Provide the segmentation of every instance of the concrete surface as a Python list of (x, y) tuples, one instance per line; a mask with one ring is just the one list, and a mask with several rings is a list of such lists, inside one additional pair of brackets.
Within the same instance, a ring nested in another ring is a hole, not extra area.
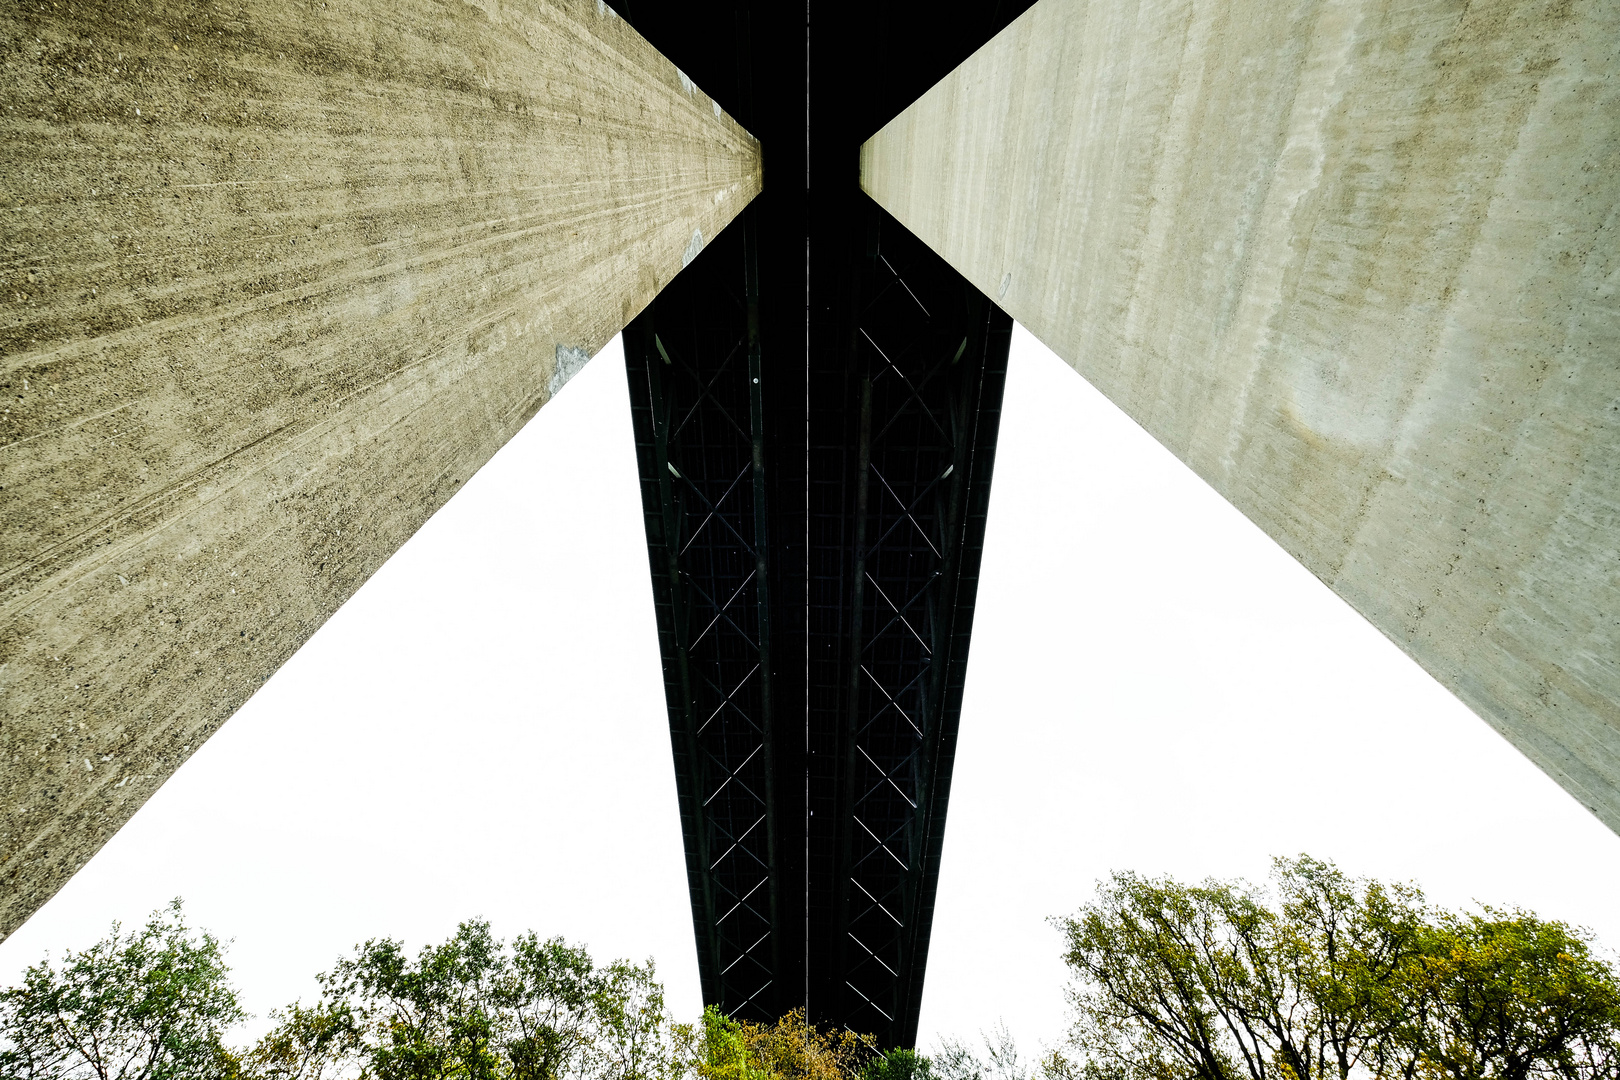
[(41, 905), (334, 610), (756, 194), (761, 184), (760, 145), (601, 3), (539, 0), (327, 0), (117, 4), (34, 0), (0, 9), (0, 314), (5, 396), (0, 408), (0, 752), (0, 936)]
[(1620, 828), (1620, 76), (1620, 6), (1608, 0), (1043, 0), (874, 137), (861, 151), (864, 189), (1086, 377), (1617, 832)]

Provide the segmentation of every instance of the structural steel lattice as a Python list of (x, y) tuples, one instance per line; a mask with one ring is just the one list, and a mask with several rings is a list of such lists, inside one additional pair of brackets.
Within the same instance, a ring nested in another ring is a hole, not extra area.
[(682, 276), (626, 334), (633, 417), (683, 824), (705, 997), (735, 1010), (748, 1007), (770, 991), (778, 965), (779, 936), (773, 934), (775, 822), (772, 812), (773, 777), (769, 578), (757, 289), (754, 260), (740, 250), (754, 223), (745, 220), (742, 235), (731, 229), (701, 267)]
[(814, 8), (716, 0), (656, 4), (629, 0), (620, 13), (764, 143), (766, 190), (625, 331), (638, 459), (704, 998), (737, 1016), (769, 1020), (802, 1005), (812, 1020), (874, 1033), (886, 1045), (909, 1045), (916, 1037), (1011, 320), (858, 190), (859, 144), (1029, 5), (1025, 2), (957, 6), (948, 19), (919, 1), (817, 4)]

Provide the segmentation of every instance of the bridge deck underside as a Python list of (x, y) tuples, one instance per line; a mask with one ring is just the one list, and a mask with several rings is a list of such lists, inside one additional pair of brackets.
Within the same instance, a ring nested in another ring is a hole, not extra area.
[(811, 8), (737, 0), (619, 0), (618, 11), (764, 144), (766, 189), (625, 331), (644, 510), (705, 1000), (736, 1014), (766, 1020), (802, 1005), (813, 1020), (870, 1031), (888, 1046), (915, 1039), (1011, 320), (859, 190), (859, 148), (864, 140), (1029, 6), (1030, 0), (927, 4), (919, 0), (820, 0)]
[(736, 1015), (765, 1020), (806, 1002), (814, 1019), (876, 1033), (888, 1045), (909, 1044), (916, 1032), (1011, 321), (902, 229), (871, 206), (852, 228), (857, 258), (843, 348), (775, 352), (749, 330), (756, 221), (746, 213), (631, 326), (625, 345), (704, 997)]

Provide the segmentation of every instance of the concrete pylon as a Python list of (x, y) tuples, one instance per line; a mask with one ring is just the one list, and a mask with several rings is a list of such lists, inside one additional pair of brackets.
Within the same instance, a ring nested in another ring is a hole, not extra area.
[(0, 11), (0, 243), (4, 243), (0, 600), (0, 936), (42, 904), (267, 677), (761, 189), (760, 145), (599, 0), (323, 0), (124, 4), (27, 0)]
[(1620, 828), (1620, 52), (1620, 6), (1606, 0), (1279, 0), (1043, 0), (870, 140), (862, 151), (863, 188), (1128, 413), (1617, 832)]

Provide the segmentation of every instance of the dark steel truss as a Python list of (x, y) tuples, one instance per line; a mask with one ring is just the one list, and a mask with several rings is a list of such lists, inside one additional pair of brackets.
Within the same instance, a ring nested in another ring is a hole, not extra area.
[(853, 504), (850, 508), (849, 611), (843, 672), (842, 773), (838, 785), (839, 866), (835, 883), (839, 961), (844, 1006), (837, 1020), (857, 1030), (915, 1032), (926, 960), (1004, 378), (1010, 320), (911, 235), (874, 208), (870, 221), (852, 334), (855, 381)]
[(626, 332), (626, 355), (701, 972), (706, 1000), (746, 1019), (769, 1019), (802, 1004), (815, 1019), (874, 1033), (887, 1045), (914, 1039), (924, 977), (1011, 321), (904, 229), (868, 203), (853, 223), (847, 311), (819, 329), (830, 347), (774, 359), (758, 338), (749, 217), (720, 236)]
[(916, 1037), (1011, 320), (859, 190), (859, 147), (874, 132), (1034, 1), (817, 0), (805, 6), (744, 0), (609, 0), (626, 19), (764, 144), (766, 188), (743, 215), (702, 251), (625, 333), (646, 522), (704, 999), (737, 1016), (763, 1021), (803, 1006), (811, 1020), (872, 1032), (884, 1046), (909, 1046)]
[(702, 266), (684, 273), (627, 332), (626, 351), (650, 559), (704, 996), (737, 1012), (768, 999), (777, 971), (774, 852), (769, 579), (757, 308), (758, 293), (749, 220), (728, 231)]

